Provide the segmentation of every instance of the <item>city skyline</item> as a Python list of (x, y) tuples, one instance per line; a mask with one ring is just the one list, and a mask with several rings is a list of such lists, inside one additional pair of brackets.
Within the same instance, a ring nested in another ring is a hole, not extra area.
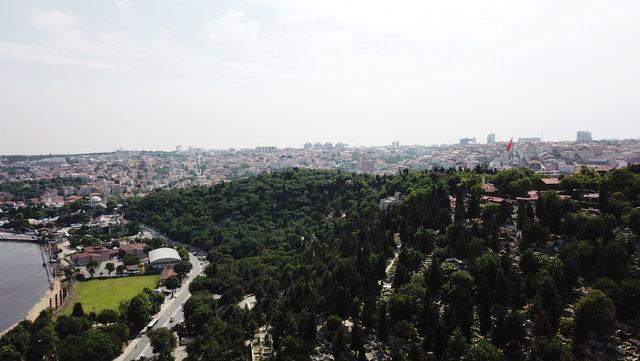
[[(233, 149), (239, 150), (246, 149), (255, 150), (266, 147), (269, 148), (273, 147), (277, 149), (304, 149), (308, 143), (314, 148), (318, 145), (324, 145), (329, 144), (333, 146), (341, 146), (349, 148), (360, 148), (393, 147), (397, 146), (408, 147), (429, 147), (450, 146), (463, 145), (461, 146), (478, 145), (505, 144), (512, 140), (515, 144), (520, 140), (527, 142), (537, 139), (542, 143), (555, 143), (559, 142), (582, 143), (586, 141), (578, 139), (579, 135), (574, 135), (573, 139), (549, 139), (538, 136), (509, 137), (503, 138), (496, 137), (495, 133), (487, 133), (481, 137), (461, 137), (451, 142), (447, 142), (424, 144), (405, 144), (396, 140), (393, 140), (384, 144), (351, 144), (342, 141), (322, 140), (311, 140), (296, 144), (288, 145), (277, 145), (266, 143), (252, 144), (242, 147), (235, 146), (227, 147), (211, 147), (188, 144), (167, 145), (160, 148), (136, 148), (112, 147), (111, 149), (97, 150), (83, 150), (76, 152), (54, 152), (32, 153), (4, 153), (0, 152), (0, 156), (7, 156), (20, 155), (31, 156), (62, 155), (111, 153), (118, 151), (169, 152), (175, 151), (178, 152), (194, 149), (212, 151), (221, 151)], [(598, 138), (594, 137), (590, 142), (625, 140), (637, 140), (637, 138)], [(493, 135), (493, 141), (481, 140)], [(591, 131), (578, 131), (575, 133), (580, 133), (585, 132), (591, 135)]]
[(207, 148), (251, 147), (259, 145), (293, 146), (318, 139), (357, 145), (387, 144), (396, 139), (402, 144), (430, 144), (453, 143), (463, 136), (485, 139), (487, 133), (496, 133), (497, 139), (539, 136), (543, 129), (545, 140), (574, 139), (576, 129), (589, 129), (599, 139), (640, 137), (638, 92), (640, 48), (634, 37), (639, 32), (640, 3), (622, 0), (614, 8), (602, 2), (513, 2), (498, 0), (481, 3), (467, 0), (454, 4), (410, 1), (392, 4), (380, 1), (347, 4), (337, 1), (307, 3), (281, 0), (252, 0), (228, 2), (193, 1), (183, 5), (172, 1), (134, 2), (119, 0), (90, 4), (83, 1), (56, 2), (33, 0), (0, 3), (0, 98), (1, 154), (66, 153), (128, 149), (171, 149), (178, 143)]

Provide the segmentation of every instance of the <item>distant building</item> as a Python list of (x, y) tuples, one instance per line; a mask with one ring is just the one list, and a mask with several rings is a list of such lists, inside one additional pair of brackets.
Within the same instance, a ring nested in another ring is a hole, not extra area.
[(94, 208), (101, 206), (103, 206), (102, 200), (99, 196), (95, 196), (90, 197), (89, 202), (90, 206)]
[(255, 149), (258, 152), (264, 153), (268, 153), (277, 151), (277, 147), (275, 146), (260, 146)]
[(466, 145), (475, 144), (476, 142), (476, 138), (474, 137), (472, 138), (461, 138), (459, 142), (460, 145)]
[(592, 141), (592, 137), (591, 132), (587, 131), (577, 131), (577, 142), (590, 142)]
[(489, 133), (487, 136), (487, 144), (494, 144), (495, 142), (495, 134), (493, 133)]
[(82, 252), (74, 254), (71, 258), (76, 266), (85, 266), (91, 261), (95, 261), (98, 263), (104, 262), (109, 260), (116, 255), (117, 255), (118, 251), (116, 250), (109, 249), (103, 246), (91, 246), (85, 248)]
[(163, 269), (167, 266), (175, 265), (181, 261), (181, 259), (178, 253), (175, 249), (169, 248), (160, 248), (150, 251), (148, 255), (150, 266), (155, 269)]
[(59, 192), (60, 194), (61, 195), (65, 197), (73, 195), (77, 193), (77, 189), (75, 187), (71, 186), (62, 186)]
[(399, 147), (400, 143), (399, 145), (399, 141), (393, 141), (392, 143), (392, 147)]
[(52, 157), (48, 158), (45, 158), (33, 161), (33, 165), (47, 167), (52, 167), (66, 165), (67, 163), (66, 158), (64, 157)]
[(361, 160), (359, 164), (360, 171), (364, 173), (369, 173), (373, 171), (375, 166), (375, 160), (365, 159), (366, 160)]
[(557, 189), (560, 187), (561, 181), (557, 178), (553, 177), (555, 178), (541, 178), (540, 181), (541, 188), (547, 190)]
[(541, 142), (541, 138), (537, 137), (524, 137), (522, 138), (518, 138), (518, 143), (539, 143)]

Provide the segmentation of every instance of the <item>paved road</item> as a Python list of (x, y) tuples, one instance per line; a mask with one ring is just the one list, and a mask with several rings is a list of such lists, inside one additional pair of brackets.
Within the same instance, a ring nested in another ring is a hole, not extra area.
[[(159, 313), (153, 317), (159, 319), (156, 328), (161, 327), (171, 328), (174, 324), (182, 322), (184, 318), (182, 306), (190, 296), (188, 286), (195, 276), (202, 274), (204, 267), (196, 257), (190, 253), (190, 260), (193, 266), (191, 271), (183, 282), (182, 287), (176, 291), (174, 298), (167, 298), (163, 304)], [(144, 334), (139, 334), (129, 345), (120, 357), (116, 358), (116, 361), (125, 361), (136, 360), (142, 355), (149, 359), (153, 354), (149, 338)], [(175, 318), (174, 322), (170, 322), (171, 317)]]

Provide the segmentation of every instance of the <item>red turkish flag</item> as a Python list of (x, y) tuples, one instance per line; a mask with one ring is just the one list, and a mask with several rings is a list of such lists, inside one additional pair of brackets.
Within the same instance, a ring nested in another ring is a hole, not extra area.
[(512, 150), (513, 146), (513, 138), (511, 138), (507, 145), (507, 149), (506, 147), (507, 152), (511, 150)]

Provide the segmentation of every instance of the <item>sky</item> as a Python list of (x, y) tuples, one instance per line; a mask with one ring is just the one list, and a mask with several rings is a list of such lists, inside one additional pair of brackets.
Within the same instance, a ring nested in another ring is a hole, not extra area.
[(484, 143), (487, 133), (495, 133), (498, 140), (542, 135), (548, 140), (574, 140), (577, 130), (591, 130), (595, 139), (640, 138), (640, 1), (634, 0), (517, 0), (387, 1), (369, 0), (270, 0), (14, 1), (0, 1), (0, 154), (33, 154), (93, 152), (123, 149), (172, 150), (178, 145), (214, 149), (264, 146), (268, 145), (301, 147), (305, 142), (342, 142), (355, 146), (401, 143), (426, 145), (457, 142), (460, 137), (476, 137)]

